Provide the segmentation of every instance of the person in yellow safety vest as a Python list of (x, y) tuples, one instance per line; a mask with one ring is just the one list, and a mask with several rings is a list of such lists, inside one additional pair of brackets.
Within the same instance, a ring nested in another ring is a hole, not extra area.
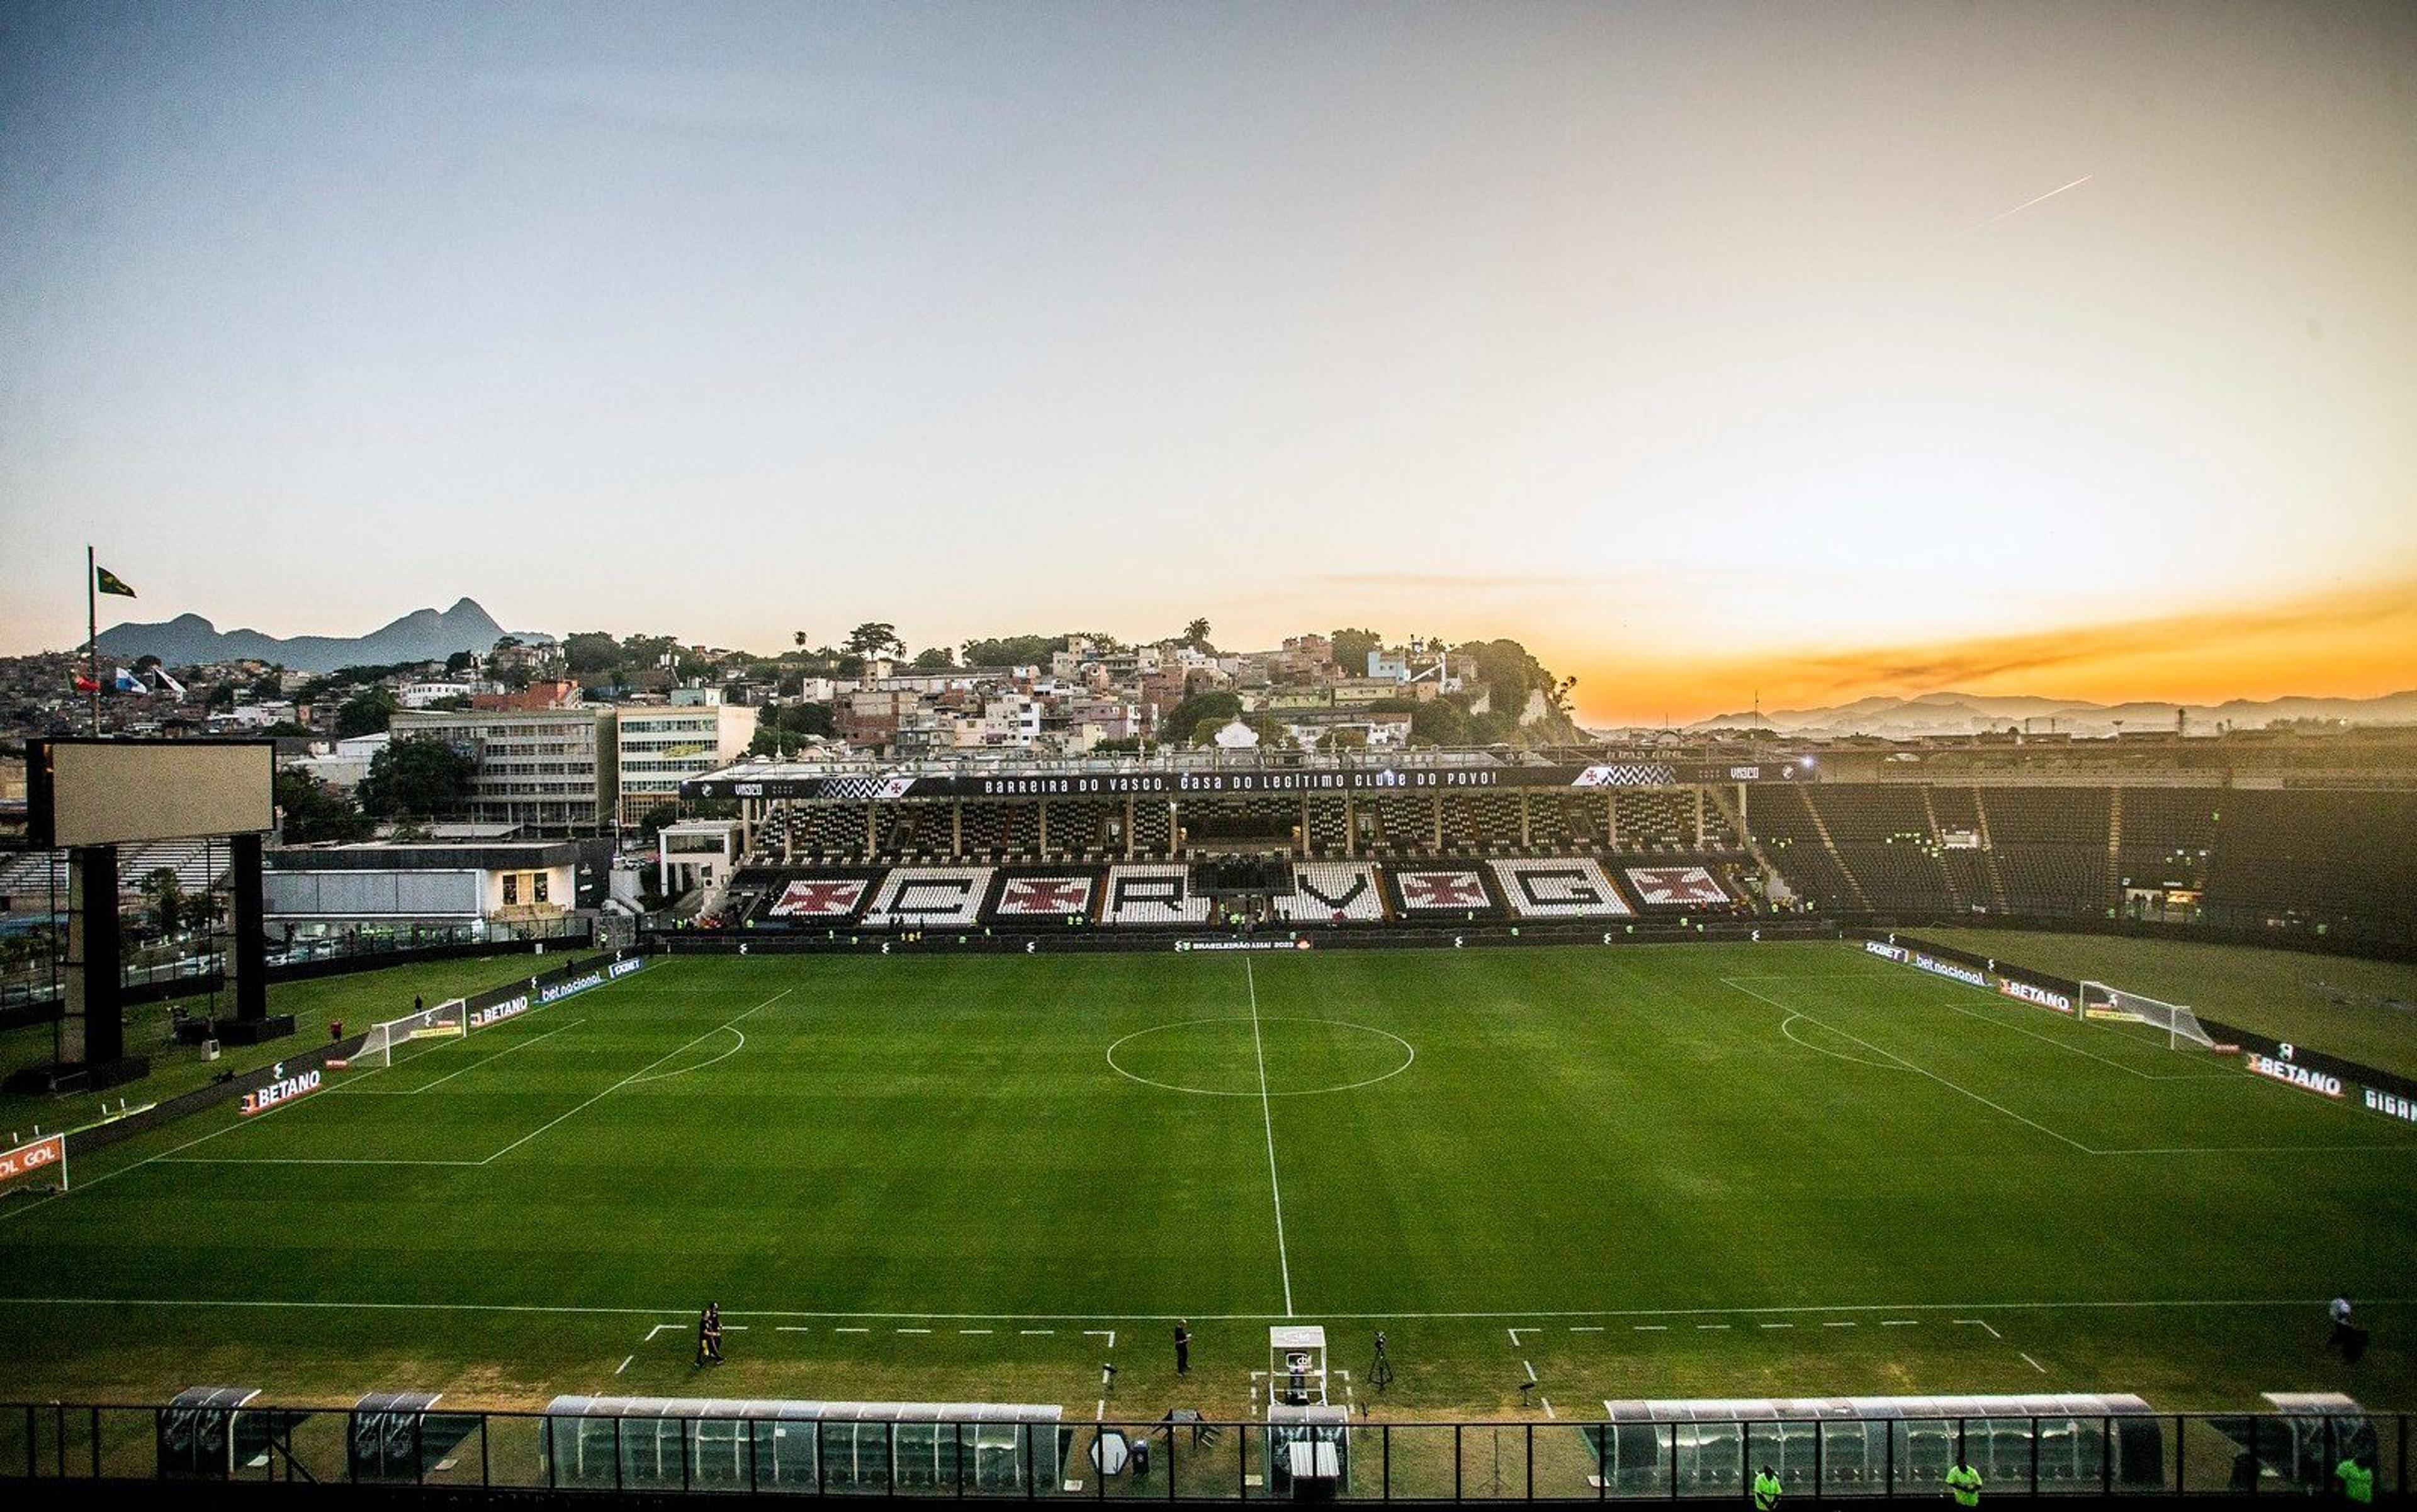
[(2346, 1458), (2336, 1467), (2334, 1475), (2341, 1485), (2346, 1500), (2352, 1504), (2371, 1504), (2374, 1493), (2374, 1472), (2354, 1456)]
[(1945, 1484), (1958, 1506), (1964, 1508), (1978, 1508), (1984, 1481), (1979, 1473), (1960, 1457), (1955, 1465), (1945, 1475)]
[(1769, 1466), (1765, 1465), (1755, 1478), (1752, 1487), (1753, 1503), (1756, 1512), (1774, 1512), (1782, 1497), (1783, 1489), (1781, 1483)]

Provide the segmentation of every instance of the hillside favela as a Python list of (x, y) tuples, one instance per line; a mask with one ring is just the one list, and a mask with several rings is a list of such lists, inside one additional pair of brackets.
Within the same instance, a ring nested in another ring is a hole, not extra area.
[(667, 1506), (697, 1499), (1854, 1504), (2409, 1504), (2417, 1433), (2417, 18), (2405, 7), (1259, 4), (80, 6), (33, 0), (0, 17), (0, 1479), (11, 1504)]

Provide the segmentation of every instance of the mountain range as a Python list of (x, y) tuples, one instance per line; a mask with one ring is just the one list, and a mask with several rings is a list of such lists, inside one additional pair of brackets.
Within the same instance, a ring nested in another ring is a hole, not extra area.
[(1832, 707), (1722, 714), (1687, 727), (1706, 731), (1764, 727), (1801, 736), (1875, 735), (1888, 737), (1971, 734), (2020, 726), (2031, 731), (2102, 736), (2123, 730), (2173, 730), (2180, 714), (2193, 731), (2212, 731), (2220, 724), (2254, 728), (2277, 720), (2312, 719), (2364, 724), (2417, 724), (2417, 690), (2366, 698), (2286, 696), (2266, 700), (2235, 699), (2216, 704), (2134, 701), (2112, 705), (2037, 696), (1976, 695), (1942, 691), (1912, 697), (1873, 696)]
[[(475, 601), (463, 597), (448, 610), (418, 609), (359, 637), (304, 636), (278, 637), (250, 628), (220, 632), (206, 619), (191, 613), (160, 623), (122, 623), (100, 632), (98, 644), (103, 655), (125, 663), (150, 654), (171, 666), (240, 659), (257, 660), (316, 674), (351, 666), (443, 660), (459, 650), (484, 653), (508, 633)], [(551, 636), (524, 634), (523, 639), (551, 641)]]

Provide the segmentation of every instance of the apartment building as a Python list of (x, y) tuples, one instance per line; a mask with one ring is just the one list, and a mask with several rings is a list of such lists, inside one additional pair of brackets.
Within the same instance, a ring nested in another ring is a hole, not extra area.
[(511, 710), (400, 710), (392, 717), (391, 732), (397, 740), (431, 735), (445, 740), (476, 762), (470, 817), (477, 822), (517, 824), (528, 834), (557, 835), (592, 832), (614, 818), (618, 792), (618, 759), (615, 710), (605, 706), (580, 706), (564, 709)]
[(622, 707), (617, 714), (617, 822), (625, 828), (636, 826), (651, 809), (676, 799), (680, 781), (733, 765), (744, 757), (753, 737), (759, 711), (753, 708), (722, 703), (716, 697), (671, 706)]

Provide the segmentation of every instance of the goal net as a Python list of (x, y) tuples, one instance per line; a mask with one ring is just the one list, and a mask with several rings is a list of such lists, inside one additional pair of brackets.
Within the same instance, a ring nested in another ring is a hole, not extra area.
[(2082, 1001), (2085, 1016), (2095, 1020), (2141, 1023), (2166, 1033), (2170, 1048), (2186, 1042), (2213, 1051), (2237, 1048), (2220, 1045), (2210, 1035), (2189, 1007), (2170, 1003), (2096, 982), (2084, 982)]
[(354, 1067), (391, 1065), (394, 1052), (417, 1040), (460, 1038), (468, 1032), (465, 1000), (457, 999), (400, 1018), (376, 1024), (369, 1031), (359, 1049), (348, 1058), (346, 1063)]

